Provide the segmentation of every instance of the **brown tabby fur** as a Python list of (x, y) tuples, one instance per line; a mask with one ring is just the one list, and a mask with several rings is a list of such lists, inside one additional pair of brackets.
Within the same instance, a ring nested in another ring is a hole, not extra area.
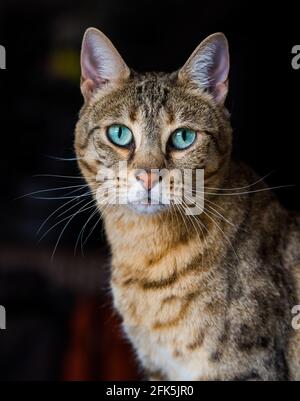
[[(222, 105), (215, 103), (211, 95), (175, 74), (149, 73), (139, 74), (132, 71), (128, 79), (100, 90), (82, 108), (76, 130), (75, 147), (80, 168), (92, 190), (96, 191), (100, 183), (95, 180), (98, 170), (115, 165), (120, 160), (127, 160), (130, 168), (205, 168), (205, 212), (198, 216), (186, 216), (173, 208), (161, 213), (150, 215), (137, 214), (125, 205), (100, 206), (112, 255), (111, 283), (115, 307), (123, 317), (125, 329), (149, 378), (165, 380), (287, 380), (300, 379), (300, 332), (291, 327), (293, 305), (300, 304), (300, 218), (284, 210), (262, 181), (254, 185), (258, 178), (250, 168), (231, 159), (232, 132), (228, 113)], [(191, 126), (202, 133), (201, 139), (192, 147), (182, 152), (167, 152), (165, 144), (169, 133), (182, 126)], [(136, 138), (137, 148), (122, 149), (109, 143), (105, 135), (105, 128), (115, 122), (129, 126)], [(217, 188), (232, 189), (223, 192)]]

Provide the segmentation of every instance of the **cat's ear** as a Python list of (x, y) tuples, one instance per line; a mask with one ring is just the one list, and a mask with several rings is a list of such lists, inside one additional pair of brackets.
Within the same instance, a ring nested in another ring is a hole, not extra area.
[(216, 33), (211, 35), (199, 44), (183, 67), (179, 72), (179, 79), (191, 81), (197, 84), (202, 89), (211, 93), (217, 103), (223, 104), (227, 95), (228, 87), (229, 59), (228, 43), (224, 33)]
[(81, 53), (81, 91), (86, 101), (89, 101), (94, 92), (102, 88), (108, 84), (116, 84), (121, 82), (129, 77), (130, 71), (120, 55), (109, 39), (101, 32), (93, 27), (86, 30), (83, 39)]

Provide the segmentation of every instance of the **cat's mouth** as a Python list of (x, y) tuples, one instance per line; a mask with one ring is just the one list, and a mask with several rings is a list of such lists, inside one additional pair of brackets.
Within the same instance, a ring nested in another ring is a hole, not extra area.
[(155, 202), (149, 197), (148, 197), (141, 200), (132, 201), (128, 202), (127, 206), (132, 210), (137, 213), (140, 214), (153, 214), (158, 213), (164, 210), (169, 206), (167, 205), (159, 202)]

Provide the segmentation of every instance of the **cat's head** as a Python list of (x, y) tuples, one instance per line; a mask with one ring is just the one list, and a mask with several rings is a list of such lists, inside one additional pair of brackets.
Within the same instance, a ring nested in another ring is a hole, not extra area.
[[(210, 36), (199, 45), (182, 68), (172, 73), (137, 73), (129, 69), (115, 48), (106, 36), (94, 28), (86, 30), (83, 40), (81, 58), (82, 77), (81, 82), (81, 90), (85, 100), (76, 129), (75, 147), (80, 168), (97, 199), (100, 209), (116, 202), (115, 194), (117, 189), (119, 202), (127, 204), (115, 207), (128, 207), (139, 213), (153, 213), (170, 209), (170, 205), (161, 202), (157, 190), (162, 177), (158, 170), (168, 171), (173, 170), (182, 172), (186, 169), (204, 169), (205, 183), (218, 185), (222, 179), (226, 170), (231, 150), (231, 131), (228, 114), (224, 106), (228, 85), (229, 59), (227, 40), (221, 32)], [(169, 182), (170, 188), (164, 187), (163, 191), (173, 190), (178, 182), (171, 177)], [(127, 169), (125, 175), (120, 174), (120, 166)], [(180, 184), (182, 188), (186, 184), (183, 180)], [(124, 203), (125, 192), (127, 197)]]

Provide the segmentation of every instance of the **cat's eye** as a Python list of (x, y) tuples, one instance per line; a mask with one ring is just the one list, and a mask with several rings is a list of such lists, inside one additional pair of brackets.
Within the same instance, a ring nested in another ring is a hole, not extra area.
[(125, 147), (129, 145), (133, 142), (133, 135), (130, 129), (124, 125), (119, 124), (115, 124), (110, 126), (109, 126), (107, 130), (107, 135), (110, 141), (116, 145), (120, 146), (121, 147)]
[(193, 144), (196, 138), (196, 132), (190, 129), (184, 128), (180, 128), (175, 131), (171, 134), (170, 141), (170, 145), (174, 148), (178, 150), (182, 150), (186, 149)]

